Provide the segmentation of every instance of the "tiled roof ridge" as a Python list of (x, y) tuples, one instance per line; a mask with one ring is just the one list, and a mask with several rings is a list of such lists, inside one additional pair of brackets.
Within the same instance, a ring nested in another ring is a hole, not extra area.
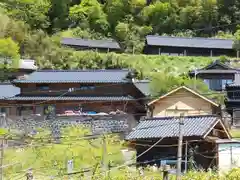
[[(170, 116), (166, 117), (148, 117), (142, 120), (142, 121), (153, 120), (159, 120), (174, 119), (178, 119), (181, 117), (179, 116)], [(183, 118), (189, 118), (187, 119), (194, 118), (199, 117), (197, 118), (204, 117), (218, 117), (218, 115), (189, 115), (187, 116), (183, 116)]]
[(112, 96), (106, 95), (66, 95), (62, 96), (56, 95), (26, 95), (18, 94), (14, 97), (126, 97), (133, 98), (133, 96), (127, 95), (126, 96), (122, 95), (110, 95)]
[(66, 70), (50, 69), (41, 69), (34, 72), (112, 72), (121, 71), (125, 72), (123, 71), (129, 72), (127, 71), (131, 72), (131, 69), (72, 69)]
[(209, 37), (211, 38), (201, 37), (182, 37), (172, 36), (168, 36), (154, 35), (148, 35), (145, 37), (161, 37), (172, 38), (187, 39), (197, 39), (212, 40), (220, 40), (233, 41), (232, 39), (227, 39), (219, 38), (215, 38)]

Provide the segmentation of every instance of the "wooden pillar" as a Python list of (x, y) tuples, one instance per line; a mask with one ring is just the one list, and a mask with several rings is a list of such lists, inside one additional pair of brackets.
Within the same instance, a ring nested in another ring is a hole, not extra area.
[(170, 166), (168, 165), (164, 165), (163, 170), (163, 180), (169, 180), (169, 174)]
[(212, 58), (213, 54), (213, 51), (211, 49), (210, 51), (210, 55)]
[(187, 55), (187, 51), (185, 49), (184, 51), (184, 56), (186, 56)]
[(161, 48), (158, 48), (158, 54), (161, 55)]

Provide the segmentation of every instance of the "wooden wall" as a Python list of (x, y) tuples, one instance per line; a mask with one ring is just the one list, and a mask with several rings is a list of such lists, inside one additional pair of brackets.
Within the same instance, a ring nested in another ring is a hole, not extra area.
[(152, 111), (152, 116), (155, 117), (175, 116), (179, 116), (182, 112), (186, 115), (184, 116), (199, 115), (208, 115), (215, 114), (217, 113), (215, 107), (210, 103), (193, 94), (188, 91), (181, 89), (175, 93), (168, 96), (162, 99), (158, 102), (154, 104), (154, 108)]

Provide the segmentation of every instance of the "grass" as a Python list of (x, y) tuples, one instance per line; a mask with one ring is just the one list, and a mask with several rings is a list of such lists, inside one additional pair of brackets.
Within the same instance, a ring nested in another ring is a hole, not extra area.
[(231, 129), (231, 131), (230, 132), (233, 138), (240, 138), (240, 130), (238, 129)]

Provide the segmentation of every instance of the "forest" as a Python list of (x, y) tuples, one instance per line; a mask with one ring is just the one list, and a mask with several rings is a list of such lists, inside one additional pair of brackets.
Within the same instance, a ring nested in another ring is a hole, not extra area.
[[(171, 87), (174, 78), (191, 69), (202, 67), (212, 61), (212, 58), (196, 57), (179, 57), (151, 56), (141, 55), (144, 44), (144, 37), (149, 34), (167, 35), (192, 37), (197, 36), (219, 38), (231, 38), (235, 40), (235, 47), (238, 48), (240, 37), (240, 30), (238, 30), (238, 25), (240, 17), (240, 0), (172, 0), (170, 1), (162, 0), (69, 0), (3, 0), (0, 4), (0, 53), (1, 59), (7, 60), (12, 59), (12, 65), (17, 66), (19, 58), (27, 58), (35, 60), (39, 68), (57, 69), (96, 68), (131, 68), (137, 70), (140, 78), (149, 78), (160, 77), (164, 80), (170, 78), (171, 80)], [(60, 46), (60, 41), (61, 37), (76, 37), (92, 39), (106, 39), (110, 38), (118, 41), (126, 52), (122, 54), (108, 53), (110, 54), (102, 54), (94, 52), (77, 52), (72, 49)], [(182, 83), (182, 78), (177, 80), (177, 84)], [(0, 65), (4, 68), (9, 67), (5, 64)], [(167, 74), (168, 78), (162, 77)]]

